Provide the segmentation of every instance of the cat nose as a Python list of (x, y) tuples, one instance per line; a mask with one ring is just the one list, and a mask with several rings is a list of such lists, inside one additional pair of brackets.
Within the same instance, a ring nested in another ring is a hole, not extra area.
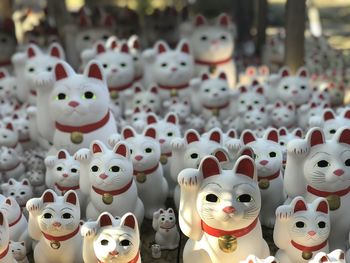
[(117, 73), (118, 72), (117, 69), (113, 68), (112, 71), (112, 73)]
[(75, 107), (79, 106), (79, 102), (74, 101), (70, 101), (68, 105), (71, 107), (75, 108)]
[(172, 72), (176, 72), (177, 70), (177, 68), (175, 66), (173, 69), (172, 67)]
[(235, 212), (237, 210), (232, 206), (226, 206), (228, 207), (224, 207), (223, 210), (225, 213), (230, 214)]
[(268, 162), (267, 160), (263, 160), (259, 162), (259, 163), (264, 166), (269, 163)]
[(215, 40), (217, 39), (213, 40), (210, 42), (214, 45), (218, 44), (219, 42), (219, 40)]
[(116, 251), (112, 251), (108, 253), (111, 254), (109, 255), (116, 256), (120, 254)]
[(107, 178), (108, 176), (105, 174), (100, 174), (99, 177), (103, 180)]
[(55, 227), (60, 227), (61, 225), (62, 224), (58, 222), (54, 222), (53, 225)]
[(218, 93), (214, 93), (213, 96), (216, 97), (218, 96)]
[(299, 91), (295, 90), (291, 93), (294, 95), (298, 94), (298, 92)]
[(309, 230), (308, 235), (312, 236), (316, 235), (316, 232), (314, 231), (310, 231)]
[(66, 174), (61, 175), (66, 178), (67, 176), (68, 178), (68, 174), (64, 173)]
[(344, 170), (340, 169), (338, 169), (333, 172), (336, 176), (340, 176), (344, 174)]
[(161, 144), (165, 143), (165, 140), (164, 139), (160, 139), (159, 142)]
[(144, 158), (142, 157), (144, 156), (138, 155), (136, 157), (135, 155), (135, 160), (140, 161)]

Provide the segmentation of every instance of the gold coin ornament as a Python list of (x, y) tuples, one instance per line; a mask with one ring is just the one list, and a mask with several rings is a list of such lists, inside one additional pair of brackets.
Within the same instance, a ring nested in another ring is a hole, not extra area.
[(117, 91), (111, 91), (110, 94), (110, 98), (113, 100), (115, 100), (119, 98), (119, 92)]
[(219, 247), (222, 251), (226, 253), (230, 253), (234, 252), (237, 248), (237, 239), (235, 236), (231, 235), (225, 235), (218, 238), (218, 243)]
[(112, 195), (108, 193), (104, 193), (102, 197), (102, 200), (104, 204), (108, 205), (112, 204), (113, 200), (113, 195)]
[(212, 112), (212, 114), (217, 117), (219, 117), (220, 110), (216, 108), (217, 109), (213, 109)]
[(209, 71), (212, 75), (213, 74), (216, 72), (216, 67), (217, 69), (216, 65), (210, 65), (209, 67)]
[(312, 252), (308, 252), (304, 251), (303, 253), (302, 251), (302, 258), (305, 260), (310, 260), (312, 258), (313, 254)]
[(177, 97), (178, 95), (178, 93), (176, 89), (171, 89), (170, 94), (171, 97)]
[(50, 244), (51, 248), (56, 250), (60, 248), (60, 242), (58, 241), (51, 241)]
[(161, 164), (163, 165), (167, 164), (168, 161), (168, 157), (165, 155), (161, 155), (160, 160)]
[(146, 175), (142, 173), (141, 173), (137, 175), (136, 178), (137, 182), (141, 183), (145, 183), (146, 181)]
[(269, 188), (270, 183), (268, 179), (261, 179), (258, 184), (259, 186), (259, 188), (264, 190)]
[(76, 132), (72, 132), (70, 136), (71, 142), (75, 144), (79, 144), (83, 142), (83, 133), (75, 131)]
[(340, 207), (341, 203), (341, 200), (339, 196), (337, 195), (330, 195), (325, 199), (327, 199), (329, 206), (330, 210), (332, 211), (336, 210)]

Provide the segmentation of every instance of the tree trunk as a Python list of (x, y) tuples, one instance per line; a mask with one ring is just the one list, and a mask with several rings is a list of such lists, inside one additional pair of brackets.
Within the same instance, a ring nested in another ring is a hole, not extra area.
[(3, 18), (11, 18), (12, 16), (11, 0), (1, 0), (0, 3), (0, 17)]
[(268, 1), (266, 0), (257, 0), (257, 13), (256, 11), (257, 17), (257, 24), (256, 49), (256, 54), (261, 57), (262, 53), (263, 47), (265, 45), (266, 37), (267, 18), (268, 6)]

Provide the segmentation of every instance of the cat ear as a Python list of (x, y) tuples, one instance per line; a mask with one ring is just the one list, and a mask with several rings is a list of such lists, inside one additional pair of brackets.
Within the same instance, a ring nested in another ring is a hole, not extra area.
[(166, 52), (167, 52), (168, 48), (169, 49), (166, 43), (162, 41), (158, 41), (156, 44), (156, 49), (159, 55), (160, 54)]
[(280, 129), (279, 127), (279, 135), (282, 136), (286, 136), (288, 132), (287, 131), (285, 127), (281, 127)]
[(295, 110), (295, 104), (293, 102), (289, 102), (288, 104), (287, 102), (287, 107), (290, 111), (294, 112)]
[(227, 136), (230, 138), (236, 138), (237, 136), (237, 131), (234, 129), (229, 129), (227, 132)]
[(10, 178), (8, 181), (8, 184), (12, 186), (12, 185), (16, 184), (15, 183), (14, 179)]
[(203, 73), (201, 77), (202, 81), (205, 81), (209, 79), (209, 75), (207, 73)]
[(323, 113), (323, 120), (326, 121), (330, 120), (335, 119), (335, 116), (333, 110), (329, 109), (326, 109)]
[(65, 62), (61, 61), (62, 62), (58, 62), (55, 66), (55, 71), (54, 69), (55, 76), (55, 80), (58, 81), (64, 79), (68, 77), (73, 73), (73, 69)]
[(176, 214), (175, 213), (173, 209), (174, 208), (168, 208), (167, 212), (168, 210), (168, 213)]
[(153, 124), (158, 122), (157, 117), (154, 113), (149, 113), (147, 117), (147, 123), (148, 125)]
[(188, 54), (190, 54), (190, 47), (188, 42), (184, 40), (182, 40), (178, 45), (177, 49), (183, 53)]
[(135, 133), (136, 134), (133, 128), (131, 127), (125, 127), (122, 132), (124, 140), (125, 139), (127, 139), (131, 137), (135, 137)]
[(94, 154), (100, 153), (104, 153), (104, 148), (105, 148), (101, 141), (96, 140), (92, 141), (92, 142), (90, 146), (90, 151)]
[(126, 53), (129, 54), (129, 48), (127, 44), (127, 43), (124, 42), (121, 47), (120, 50), (122, 53)]
[(27, 57), (30, 58), (32, 58), (38, 56), (40, 53), (41, 55), (41, 52), (38, 46), (34, 44), (30, 44), (27, 49), (26, 54), (27, 52)]
[(111, 36), (107, 39), (105, 47), (106, 46), (108, 48), (113, 50), (117, 48), (118, 46), (118, 38), (115, 36)]
[(102, 69), (99, 63), (99, 62), (94, 61), (90, 61), (86, 67), (84, 73), (84, 75), (88, 77), (89, 78), (96, 79), (102, 81), (104, 81), (104, 77)]
[(187, 142), (187, 144), (190, 144), (197, 141), (200, 141), (200, 137), (197, 131), (196, 131), (192, 129), (191, 129), (187, 131), (185, 135), (185, 138)]
[(13, 131), (14, 130), (13, 127), (12, 123), (8, 123), (6, 126), (6, 129), (9, 130)]
[(244, 146), (239, 150), (238, 155), (239, 156), (248, 156), (252, 158), (254, 157), (254, 152), (252, 148), (248, 146)]
[(138, 85), (137, 84), (134, 88), (134, 92), (137, 93), (139, 93), (143, 91), (142, 87)]
[(343, 114), (344, 118), (349, 119), (350, 119), (350, 109), (349, 109), (345, 111), (344, 112)]
[(5, 78), (9, 76), (9, 73), (6, 68), (0, 68), (0, 79), (1, 79)]
[(256, 181), (257, 179), (256, 169), (254, 161), (251, 157), (247, 156), (242, 156), (240, 157), (239, 157), (235, 164), (233, 169), (234, 173), (248, 177), (253, 180)]
[(95, 46), (96, 53), (99, 54), (105, 53), (106, 51), (104, 44), (101, 40), (100, 42), (98, 42)]
[(283, 68), (281, 69), (279, 74), (281, 78), (287, 77), (291, 76), (290, 75), (288, 68)]
[(44, 203), (50, 203), (55, 202), (55, 195), (56, 195), (53, 191), (49, 189), (50, 190), (46, 190), (43, 194), (42, 199)]
[(195, 17), (194, 24), (196, 27), (201, 26), (207, 24), (206, 18), (202, 15), (198, 15)]
[(317, 204), (317, 202), (318, 202), (317, 206), (316, 211), (319, 212), (326, 214), (330, 213), (329, 212), (329, 208), (328, 203), (324, 198), (319, 198), (315, 200)]
[(138, 226), (137, 224), (137, 220), (135, 216), (131, 213), (127, 213), (122, 217), (121, 221), (121, 225), (124, 226), (126, 226), (132, 229), (137, 230)]
[(4, 225), (5, 217), (2, 211), (0, 211), (0, 224), (1, 226)]
[(259, 67), (259, 74), (264, 76), (268, 76), (270, 72), (269, 71), (269, 67), (265, 65), (263, 65)]
[(292, 205), (294, 213), (301, 211), (307, 211), (307, 206), (303, 198), (302, 197), (298, 197), (293, 200), (291, 205)]
[(113, 152), (126, 158), (130, 157), (129, 156), (129, 150), (128, 146), (124, 143), (122, 142), (120, 142), (116, 144), (113, 149)]
[(65, 58), (64, 51), (60, 44), (59, 44), (55, 42), (51, 44), (49, 48), (49, 52), (47, 52), (51, 55), (49, 56), (55, 57), (60, 59), (64, 59)]
[(76, 192), (74, 190), (71, 190), (67, 191), (64, 195), (64, 199), (66, 203), (69, 203), (76, 206), (77, 205), (79, 205), (78, 200), (78, 198)]
[(316, 146), (317, 145), (324, 144), (325, 142), (325, 140), (324, 135), (322, 130), (318, 128), (312, 128), (314, 129), (310, 129), (306, 137), (307, 137), (307, 141), (309, 142), (310, 147)]
[(216, 157), (216, 158), (219, 162), (220, 163), (224, 163), (229, 161), (228, 153), (223, 149), (217, 149), (212, 155)]
[(113, 218), (108, 212), (105, 212), (101, 214), (98, 220), (99, 222), (100, 227), (111, 226), (112, 226), (112, 222)]
[(63, 149), (59, 151), (57, 155), (57, 158), (60, 159), (67, 159), (68, 153), (66, 150)]
[(174, 113), (168, 113), (166, 117), (165, 118), (167, 123), (171, 123), (175, 125), (179, 124), (178, 123), (178, 118), (176, 114)]
[(302, 67), (298, 70), (297, 75), (300, 77), (307, 78), (308, 76), (308, 72), (306, 68), (304, 67)]
[(278, 143), (279, 141), (278, 131), (276, 129), (270, 128), (272, 129), (268, 129), (265, 134), (265, 139), (269, 140), (270, 141), (274, 141), (272, 142)]
[(150, 92), (154, 94), (158, 94), (158, 88), (156, 86), (152, 86), (150, 90)]
[(246, 130), (242, 133), (241, 138), (241, 139), (245, 145), (249, 144), (251, 142), (256, 141), (256, 138), (252, 131), (248, 130)]
[(129, 40), (132, 47), (137, 50), (140, 50), (141, 46), (140, 44), (139, 37), (136, 35), (134, 35), (130, 37)]
[(293, 133), (296, 137), (302, 138), (303, 136), (303, 131), (299, 128), (298, 128), (294, 130)]
[(230, 26), (231, 22), (230, 23), (230, 18), (227, 14), (223, 13), (224, 14), (219, 15), (218, 20), (218, 24), (223, 27), (228, 28)]
[(252, 66), (250, 66), (246, 68), (245, 74), (251, 77), (256, 75), (256, 67)]
[(256, 79), (254, 79), (251, 84), (251, 86), (256, 87), (254, 86), (260, 85), (259, 81)]
[(261, 107), (260, 110), (260, 112), (264, 113), (265, 111), (265, 107)]
[(25, 243), (26, 242), (22, 241), (20, 242), (21, 246), (25, 247)]
[(242, 93), (246, 93), (247, 91), (247, 90), (246, 86), (241, 86), (239, 87), (239, 91), (242, 95)]
[(278, 108), (282, 107), (282, 102), (280, 101), (276, 101), (275, 104), (275, 108)]
[(144, 133), (145, 136), (148, 137), (155, 139), (156, 139), (156, 131), (155, 129), (151, 127), (152, 128), (147, 128), (145, 132)]
[(216, 142), (220, 144), (221, 144), (222, 140), (222, 135), (220, 131), (220, 130), (215, 129), (211, 131), (209, 135), (209, 140), (212, 141)]
[(23, 185), (27, 186), (31, 184), (30, 183), (28, 179), (24, 179), (21, 181), (22, 185)]
[(260, 87), (257, 87), (255, 91), (256, 91), (256, 93), (263, 95), (264, 95), (264, 91), (263, 87), (259, 86)]
[(319, 261), (320, 263), (329, 262), (330, 262), (330, 260), (327, 255), (325, 255), (321, 257)]
[(6, 198), (5, 202), (7, 205), (12, 206), (12, 203), (11, 198), (7, 197), (9, 198)]
[(343, 143), (349, 145), (350, 145), (350, 129), (346, 127), (343, 127), (339, 129), (338, 130), (335, 136), (334, 137), (338, 139), (336, 140), (340, 143)]
[(226, 80), (227, 80), (226, 73), (225, 72), (221, 72), (219, 75), (219, 79)]
[(199, 170), (201, 171), (201, 175), (202, 174), (204, 179), (215, 175), (220, 175), (221, 171), (218, 161), (215, 157), (211, 156), (206, 156), (201, 162), (199, 166)]

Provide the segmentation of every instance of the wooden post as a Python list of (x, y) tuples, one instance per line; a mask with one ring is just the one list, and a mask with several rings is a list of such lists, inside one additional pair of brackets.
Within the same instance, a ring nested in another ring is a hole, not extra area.
[(306, 9), (306, 4), (305, 0), (287, 0), (286, 7), (286, 26), (285, 59), (285, 63), (290, 69), (292, 73), (295, 73), (299, 67), (304, 65), (304, 43), (305, 37), (304, 33), (305, 29)]
[(11, 18), (12, 16), (12, 11), (11, 0), (1, 0), (0, 3), (0, 17), (3, 18)]
[(268, 5), (268, 1), (266, 0), (258, 0), (257, 3), (257, 17), (256, 22), (257, 20), (257, 24), (256, 49), (256, 55), (261, 56), (263, 47), (265, 45), (266, 37), (267, 17)]

